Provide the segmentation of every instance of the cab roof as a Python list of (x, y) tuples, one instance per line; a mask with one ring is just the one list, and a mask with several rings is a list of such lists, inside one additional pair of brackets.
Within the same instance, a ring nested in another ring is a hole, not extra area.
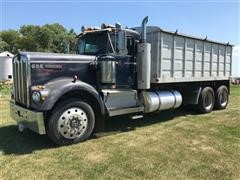
[(122, 28), (109, 27), (109, 28), (100, 29), (94, 28), (87, 28), (85, 31), (81, 32), (78, 36), (77, 34), (77, 38), (83, 35), (93, 33), (109, 32), (113, 32), (124, 31), (130, 34), (132, 34), (136, 36), (140, 36), (140, 33), (134, 30), (126, 28), (122, 29)]

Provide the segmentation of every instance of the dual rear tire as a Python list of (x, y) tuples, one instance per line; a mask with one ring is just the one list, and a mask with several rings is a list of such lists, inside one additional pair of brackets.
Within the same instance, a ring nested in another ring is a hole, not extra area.
[(214, 91), (211, 87), (204, 87), (201, 92), (199, 97), (198, 106), (198, 111), (201, 113), (209, 113), (215, 108), (220, 110), (221, 109), (225, 109), (228, 103), (228, 88), (225, 86), (220, 86), (217, 90), (215, 94)]
[(220, 109), (218, 110), (225, 109), (227, 106), (229, 97), (228, 94), (229, 96), (228, 88), (225, 86), (221, 86), (217, 89), (216, 96), (216, 101), (215, 105), (216, 109)]

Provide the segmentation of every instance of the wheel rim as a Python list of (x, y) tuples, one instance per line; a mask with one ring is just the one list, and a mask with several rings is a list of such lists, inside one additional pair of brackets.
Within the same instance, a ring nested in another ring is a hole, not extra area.
[(223, 107), (227, 105), (228, 97), (228, 95), (226, 91), (224, 89), (220, 94), (219, 98), (221, 106)]
[(87, 115), (85, 111), (83, 109), (76, 107), (72, 107), (74, 108), (67, 109), (67, 110), (63, 112), (58, 121), (58, 132), (64, 137), (70, 139), (74, 139), (81, 136), (86, 130), (87, 129), (88, 121)]
[(208, 91), (206, 94), (204, 101), (205, 107), (206, 110), (210, 110), (212, 108), (213, 104), (213, 98), (212, 93)]

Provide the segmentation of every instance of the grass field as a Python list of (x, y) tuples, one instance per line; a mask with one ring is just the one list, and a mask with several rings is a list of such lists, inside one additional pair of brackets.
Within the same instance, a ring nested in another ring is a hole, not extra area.
[(100, 134), (85, 142), (76, 145), (61, 147), (54, 147), (46, 136), (40, 136), (28, 130), (21, 135), (17, 130), (16, 124), (9, 116), (8, 103), (9, 95), (2, 93), (0, 100), (0, 179), (112, 179), (240, 179), (240, 87), (232, 87), (229, 105), (227, 109), (222, 111), (213, 111), (211, 114), (199, 115), (187, 110), (179, 110), (162, 112), (145, 116), (144, 119), (131, 120), (126, 117), (118, 117), (107, 120), (107, 129), (105, 133)]

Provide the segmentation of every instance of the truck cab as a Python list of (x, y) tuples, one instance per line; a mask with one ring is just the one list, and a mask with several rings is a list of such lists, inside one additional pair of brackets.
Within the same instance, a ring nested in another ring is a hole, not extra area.
[(136, 58), (137, 44), (140, 39), (139, 33), (130, 29), (122, 29), (120, 25), (113, 26), (104, 24), (102, 24), (102, 29), (94, 28), (82, 28), (83, 32), (78, 35), (78, 54), (85, 55), (93, 55), (97, 56), (98, 71), (99, 86), (103, 87), (128, 88), (132, 88), (136, 87)]

